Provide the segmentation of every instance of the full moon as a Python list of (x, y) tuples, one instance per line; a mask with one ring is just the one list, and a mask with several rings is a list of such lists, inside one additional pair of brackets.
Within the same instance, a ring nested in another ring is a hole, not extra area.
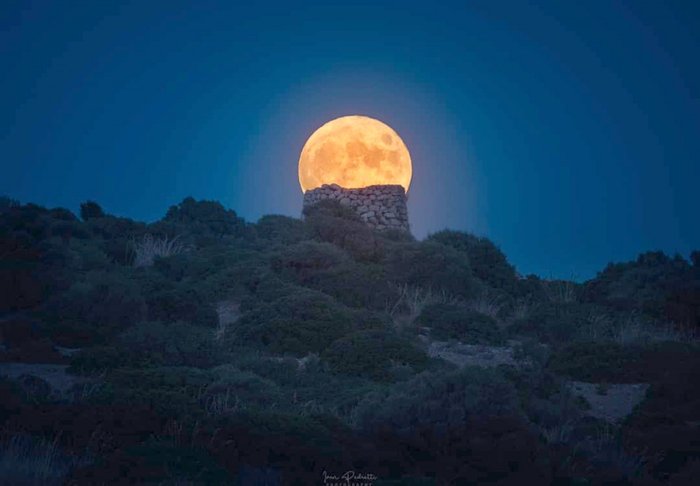
[(337, 184), (345, 188), (360, 188), (369, 186), (394, 184), (402, 186), (407, 193), (412, 175), (412, 166), (409, 151), (400, 137), (391, 127), (380, 121), (366, 116), (354, 115), (337, 118), (326, 123), (312, 134), (305, 144), (300, 155), (298, 171), (302, 192), (327, 184)]

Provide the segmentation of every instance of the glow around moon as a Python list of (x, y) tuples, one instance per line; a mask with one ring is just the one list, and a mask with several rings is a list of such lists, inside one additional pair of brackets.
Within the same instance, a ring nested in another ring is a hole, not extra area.
[(337, 184), (345, 188), (360, 188), (373, 185), (388, 184), (402, 185), (407, 193), (411, 181), (412, 167), (409, 151), (400, 137), (392, 128), (380, 121), (366, 116), (353, 115), (337, 118), (321, 126), (309, 137), (302, 150), (299, 161), (299, 180), (303, 192), (327, 184)]

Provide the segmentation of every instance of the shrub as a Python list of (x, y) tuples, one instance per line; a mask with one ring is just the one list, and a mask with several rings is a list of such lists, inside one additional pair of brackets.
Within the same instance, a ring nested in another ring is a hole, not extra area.
[(147, 407), (165, 419), (174, 419), (184, 422), (203, 418), (204, 412), (200, 397), (205, 389), (215, 379), (209, 371), (187, 366), (157, 366), (162, 363), (143, 363), (131, 362), (128, 367), (110, 370), (106, 373), (101, 386), (89, 396), (89, 403), (93, 406), (100, 404), (142, 406)]
[(20, 206), (20, 204), (18, 200), (13, 199), (6, 196), (0, 196), (0, 212), (11, 209), (12, 208), (16, 208)]
[(273, 270), (282, 276), (290, 277), (302, 285), (309, 282), (319, 273), (341, 264), (348, 259), (347, 255), (337, 247), (329, 243), (309, 241), (305, 241), (292, 246), (282, 251), (279, 255), (272, 259), (271, 266)]
[(307, 238), (306, 228), (303, 221), (299, 219), (280, 215), (265, 215), (259, 219), (255, 226), (255, 230), (258, 237), (272, 242), (277, 245), (286, 245), (295, 244)]
[(85, 221), (96, 218), (101, 218), (105, 216), (105, 214), (103, 210), (99, 204), (93, 201), (86, 201), (80, 204), (80, 215), (82, 220)]
[(245, 222), (242, 218), (238, 217), (235, 211), (225, 208), (219, 203), (215, 201), (197, 201), (191, 197), (187, 197), (180, 204), (171, 206), (163, 219), (152, 226), (154, 231), (172, 235), (182, 234), (188, 236), (197, 242), (198, 246), (226, 236), (244, 236), (246, 232)]
[(76, 257), (75, 262), (75, 268), (80, 271), (95, 271), (104, 270), (112, 266), (112, 260), (105, 252), (103, 248), (92, 240), (81, 240), (79, 241), (74, 241), (71, 246), (72, 251)]
[(216, 379), (207, 387), (204, 398), (208, 412), (216, 414), (227, 413), (250, 407), (271, 407), (278, 406), (288, 401), (274, 382), (259, 376), (249, 371), (243, 371), (231, 365), (222, 365), (211, 370)]
[(111, 259), (120, 264), (131, 265), (133, 261), (133, 255), (132, 244), (135, 239), (140, 237), (146, 233), (146, 225), (140, 222), (136, 222), (127, 218), (121, 218), (107, 215), (103, 217), (89, 219), (83, 224), (96, 238), (92, 239)]
[(567, 342), (584, 336), (584, 332), (590, 332), (590, 314), (597, 309), (591, 306), (574, 303), (543, 303), (535, 307), (523, 318), (517, 320), (507, 329), (510, 335), (532, 337), (546, 343), (558, 343)]
[(239, 343), (249, 343), (263, 346), (276, 353), (291, 353), (301, 355), (311, 352), (320, 352), (332, 342), (351, 331), (355, 326), (362, 327), (362, 322), (356, 322), (350, 309), (338, 304), (330, 297), (319, 292), (308, 290), (300, 290), (268, 303), (261, 304), (243, 314), (237, 323), (234, 340)]
[(165, 473), (163, 478), (171, 478), (181, 485), (185, 481), (195, 481), (202, 484), (225, 484), (231, 481), (230, 476), (209, 454), (205, 449), (192, 447), (178, 446), (167, 440), (149, 440), (145, 444), (141, 444), (128, 451), (135, 457), (145, 460), (147, 464), (160, 465)]
[(159, 281), (158, 285), (164, 285), (159, 282), (165, 282), (170, 286), (173, 282), (178, 282), (178, 286), (185, 287), (193, 290), (204, 300), (212, 302), (245, 293), (253, 288), (265, 273), (269, 271), (268, 256), (258, 251), (245, 248), (235, 244), (222, 242), (194, 250), (163, 259), (158, 259), (154, 262), (153, 269), (163, 277)]
[(170, 238), (166, 236), (155, 239), (152, 235), (147, 233), (140, 238), (133, 240), (131, 247), (134, 254), (133, 266), (137, 267), (152, 266), (156, 258), (165, 258), (179, 254), (185, 251), (185, 246), (177, 240), (180, 238), (177, 236)]
[(88, 460), (87, 456), (72, 453), (59, 447), (57, 438), (53, 440), (42, 438), (35, 438), (28, 435), (15, 434), (8, 437), (3, 437), (0, 443), (0, 476), (5, 484), (28, 485), (33, 484), (56, 485), (64, 484), (69, 474), (75, 467), (86, 464)]
[(88, 374), (116, 368), (129, 364), (131, 356), (122, 349), (114, 346), (96, 346), (82, 349), (71, 357), (69, 372), (77, 374)]
[(624, 346), (616, 343), (593, 342), (570, 344), (553, 353), (548, 364), (548, 369), (581, 381), (619, 383), (660, 382), (671, 379), (676, 375), (685, 374), (687, 370), (697, 366), (700, 361), (700, 351), (696, 345), (692, 344), (672, 342), (653, 343), (641, 345)]
[(122, 388), (156, 389), (157, 388), (187, 390), (193, 394), (212, 383), (217, 378), (213, 371), (186, 366), (162, 366), (153, 368), (130, 368), (115, 370), (108, 374), (107, 379), (110, 384)]
[(633, 382), (643, 381), (639, 371), (641, 360), (637, 348), (633, 350), (614, 343), (605, 343), (590, 342), (570, 344), (552, 354), (547, 368), (555, 372), (578, 380), (592, 382), (606, 381), (612, 383), (629, 380)]
[[(622, 431), (625, 444), (629, 449), (642, 451), (648, 462), (648, 469), (655, 478), (664, 481), (671, 474), (686, 470), (686, 474), (691, 472), (687, 468), (695, 461), (694, 471), (698, 470), (697, 458), (700, 457), (700, 445), (698, 438), (697, 420), (700, 407), (700, 389), (697, 385), (700, 380), (700, 354), (696, 349), (694, 354), (689, 354), (687, 350), (676, 355), (681, 359), (673, 359), (670, 354), (664, 357), (668, 363), (670, 368), (661, 382), (653, 383), (648, 391), (645, 399), (625, 422)], [(693, 484), (679, 477), (677, 481), (670, 484)]]
[[(118, 217), (106, 215), (98, 218), (90, 218), (85, 223), (93, 234), (107, 240), (115, 240), (125, 243), (135, 236), (143, 234), (147, 226), (143, 223), (134, 221), (127, 218)], [(121, 249), (122, 253), (127, 250), (126, 244)]]
[(431, 328), (431, 336), (437, 339), (456, 339), (469, 344), (488, 344), (495, 345), (502, 344), (504, 337), (498, 326), (497, 322), (491, 317), (459, 305), (438, 303), (426, 306), (417, 319), (418, 324)]
[(376, 262), (380, 260), (384, 254), (383, 241), (371, 228), (362, 221), (354, 210), (341, 205), (337, 200), (322, 200), (315, 204), (304, 208), (305, 221), (310, 237), (333, 244), (345, 250), (356, 260), (366, 262), (371, 261)]
[(0, 254), (2, 254), (2, 264), (0, 268), (0, 312), (15, 311), (34, 307), (42, 301), (45, 289), (37, 274), (38, 267), (41, 260), (41, 255), (37, 249), (15, 238), (6, 238), (0, 237)]
[(480, 286), (478, 282), (474, 279), (467, 256), (451, 248), (436, 242), (428, 241), (417, 243), (406, 243), (396, 244), (387, 250), (386, 265), (389, 279), (395, 283), (428, 288), (437, 291), (444, 291), (450, 294), (464, 298), (470, 298), (479, 294)]
[(382, 265), (373, 263), (361, 263), (350, 259), (345, 251), (330, 243), (310, 241), (306, 241), (285, 249), (272, 259), (271, 266), (276, 273), (301, 285), (319, 290), (350, 306), (384, 309), (391, 300), (396, 298), (396, 290), (388, 281), (388, 275)]
[(323, 353), (322, 358), (329, 363), (332, 370), (338, 373), (371, 378), (377, 380), (386, 380), (391, 378), (391, 366), (406, 365), (419, 370), (427, 361), (425, 353), (419, 349), (408, 340), (389, 330), (380, 329), (356, 332), (333, 342)]
[(82, 345), (101, 342), (132, 324), (140, 321), (146, 316), (146, 306), (138, 287), (126, 274), (114, 271), (93, 271), (87, 273), (83, 279), (73, 284), (67, 292), (53, 297), (47, 306), (49, 329), (54, 338), (68, 345)]
[(359, 404), (353, 414), (354, 425), (364, 430), (375, 430), (379, 427), (386, 427), (407, 433), (422, 428), (444, 430), (466, 426), (468, 420), (475, 417), (511, 415), (518, 414), (517, 396), (514, 387), (498, 370), (473, 367), (466, 367), (462, 370), (445, 373), (434, 373), (424, 372), (409, 381), (399, 383), (387, 390), (370, 393)]
[(126, 331), (120, 336), (120, 344), (130, 353), (154, 363), (161, 363), (166, 365), (183, 366), (181, 365), (204, 367), (211, 366), (216, 360), (213, 344), (213, 333), (209, 330), (182, 322), (177, 322), (170, 324), (165, 324), (158, 322), (142, 322)]
[(147, 308), (147, 320), (153, 321), (170, 322), (182, 320), (194, 325), (216, 328), (218, 318), (214, 307), (201, 296), (195, 286), (189, 286), (185, 284), (176, 284), (161, 278), (155, 277), (142, 285)]
[(254, 309), (263, 303), (270, 303), (281, 298), (297, 292), (304, 291), (303, 287), (281, 280), (276, 274), (270, 273), (266, 273), (257, 281), (251, 289), (254, 294), (242, 300), (240, 310), (244, 312)]
[(508, 263), (506, 256), (495, 244), (486, 238), (475, 236), (464, 232), (449, 230), (445, 230), (429, 235), (428, 241), (434, 241), (443, 244), (467, 255), (473, 274), (490, 286), (498, 289), (511, 290), (515, 287), (516, 275), (514, 267)]
[(73, 220), (59, 220), (50, 224), (49, 235), (56, 237), (60, 237), (64, 244), (69, 244), (72, 238), (81, 239), (85, 239), (89, 237), (89, 234), (84, 225), (77, 221)]
[(381, 265), (372, 263), (361, 263), (350, 261), (320, 272), (304, 284), (330, 295), (343, 304), (353, 307), (384, 310), (399, 297), (397, 287), (389, 282), (385, 268)]
[(678, 256), (672, 258), (661, 252), (648, 252), (638, 256), (637, 261), (615, 264), (610, 264), (592, 280), (586, 282), (584, 297), (587, 301), (600, 303), (624, 310), (641, 310), (657, 317), (662, 317), (664, 308), (664, 301), (667, 295), (675, 291), (687, 288), (689, 283), (693, 280), (692, 266), (683, 258)]
[(178, 485), (201, 484), (231, 484), (232, 479), (228, 474), (210, 455), (205, 449), (186, 445), (177, 445), (169, 438), (152, 437), (145, 441), (126, 448), (117, 453), (111, 454), (92, 466), (84, 468), (73, 477), (78, 484), (111, 484), (117, 482), (133, 484), (159, 484)]

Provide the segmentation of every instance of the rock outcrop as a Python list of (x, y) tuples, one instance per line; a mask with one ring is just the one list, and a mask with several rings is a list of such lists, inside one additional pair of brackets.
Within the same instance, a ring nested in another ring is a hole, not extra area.
[(306, 191), (303, 202), (304, 207), (325, 199), (334, 199), (356, 211), (362, 220), (370, 226), (378, 230), (396, 229), (405, 231), (409, 231), (408, 215), (406, 203), (406, 194), (402, 185), (377, 185), (354, 189), (347, 189), (335, 184), (330, 184)]

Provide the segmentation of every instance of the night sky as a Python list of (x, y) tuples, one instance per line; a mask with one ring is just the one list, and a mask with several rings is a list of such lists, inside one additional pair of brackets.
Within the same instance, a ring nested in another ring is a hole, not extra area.
[(0, 194), (27, 202), (78, 209), (80, 202), (93, 198), (111, 213), (153, 222), (185, 196), (218, 200), (250, 221), (271, 213), (299, 216), (302, 198), (297, 177), (298, 156), (307, 137), (324, 122), (341, 115), (362, 114), (383, 120), (400, 134), (412, 154), (414, 170), (409, 199), (409, 217), (417, 238), (447, 227), (487, 236), (498, 244), (521, 273), (582, 279), (592, 277), (609, 262), (633, 259), (641, 251), (658, 249), (686, 256), (700, 241), (700, 2), (659, 1), (447, 2), (296, 2), (14, 1), (3, 0), (0, 17)]

